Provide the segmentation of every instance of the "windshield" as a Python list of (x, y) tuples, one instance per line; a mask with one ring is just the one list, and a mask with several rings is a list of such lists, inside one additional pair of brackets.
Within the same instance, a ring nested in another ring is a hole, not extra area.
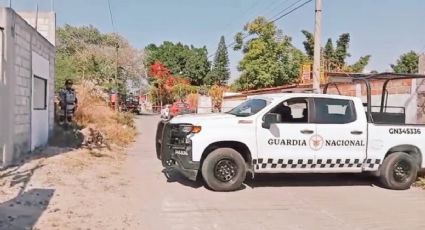
[(268, 103), (266, 100), (262, 99), (251, 99), (244, 102), (238, 106), (234, 108), (228, 112), (227, 113), (237, 116), (239, 116), (244, 117), (253, 115), (257, 113), (265, 107), (266, 107)]

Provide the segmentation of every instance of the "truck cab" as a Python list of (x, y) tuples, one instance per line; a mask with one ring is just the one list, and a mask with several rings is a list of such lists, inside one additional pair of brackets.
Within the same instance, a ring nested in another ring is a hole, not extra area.
[[(245, 180), (247, 173), (254, 175), (258, 173), (353, 173), (372, 172), (381, 178), (384, 186), (393, 189), (408, 189), (415, 180), (419, 169), (425, 168), (422, 153), (425, 148), (423, 125), (392, 124), (373, 122), (371, 114), (360, 98), (347, 96), (324, 94), (289, 94), (272, 94), (249, 97), (245, 102), (226, 113), (219, 114), (189, 115), (178, 116), (168, 121), (163, 121), (158, 125), (157, 138), (157, 154), (164, 167), (176, 169), (191, 180), (195, 180), (198, 176), (202, 176), (208, 187), (217, 191), (229, 191), (238, 189)], [(376, 117), (385, 117), (385, 114), (375, 114)]]

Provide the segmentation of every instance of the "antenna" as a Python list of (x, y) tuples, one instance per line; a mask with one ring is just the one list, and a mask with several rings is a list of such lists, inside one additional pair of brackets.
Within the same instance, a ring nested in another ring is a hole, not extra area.
[(54, 9), (54, 0), (51, 0), (51, 10), (53, 13)]
[(38, 23), (38, 15), (39, 11), (38, 2), (36, 5), (36, 11), (35, 22), (35, 26), (34, 26), (37, 31)]

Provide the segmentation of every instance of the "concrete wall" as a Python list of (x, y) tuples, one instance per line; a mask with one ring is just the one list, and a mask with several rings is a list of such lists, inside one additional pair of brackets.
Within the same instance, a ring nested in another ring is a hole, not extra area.
[[(425, 123), (425, 79), (418, 79), (416, 81), (418, 97), (417, 100), (417, 118), (419, 122), (424, 123)], [(425, 53), (424, 53), (420, 55), (419, 64), (419, 74), (425, 74)]]
[(1, 71), (3, 79), (1, 83), (2, 91), (0, 116), (2, 125), (0, 135), (0, 145), (3, 151), (0, 163), (4, 166), (10, 164), (20, 158), (22, 155), (31, 151), (31, 136), (32, 126), (31, 122), (32, 110), (32, 84), (33, 72), (32, 57), (33, 52), (42, 57), (49, 62), (48, 90), (48, 129), (52, 131), (53, 127), (54, 109), (53, 105), (54, 99), (54, 75), (55, 49), (53, 45), (22, 18), (9, 8), (0, 8), (0, 27), (4, 27), (3, 46), (4, 52), (2, 56), (3, 61)]
[[(54, 45), (55, 45), (56, 41), (56, 16), (54, 12), (38, 12), (38, 14), (35, 13), (37, 12), (18, 12), (19, 15), (30, 25), (35, 28), (36, 27), (38, 32), (46, 38)], [(36, 25), (36, 21), (37, 23), (37, 28)]]

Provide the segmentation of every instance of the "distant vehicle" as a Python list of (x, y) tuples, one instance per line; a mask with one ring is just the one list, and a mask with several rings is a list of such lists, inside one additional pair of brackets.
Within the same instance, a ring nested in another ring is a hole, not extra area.
[(190, 105), (186, 103), (180, 102), (177, 102), (173, 103), (170, 109), (171, 118), (172, 117), (174, 117), (178, 115), (188, 114), (191, 113)]
[(128, 112), (137, 113), (137, 115), (140, 111), (139, 110), (139, 102), (138, 97), (134, 96), (132, 95), (134, 94), (131, 94), (127, 97), (126, 98), (124, 102), (123, 100), (121, 107), (123, 112), (124, 111)]
[(171, 118), (170, 114), (170, 110), (171, 106), (170, 104), (166, 104), (168, 105), (164, 105), (161, 109), (161, 113), (160, 111), (161, 117), (161, 118), (165, 119), (169, 119)]

